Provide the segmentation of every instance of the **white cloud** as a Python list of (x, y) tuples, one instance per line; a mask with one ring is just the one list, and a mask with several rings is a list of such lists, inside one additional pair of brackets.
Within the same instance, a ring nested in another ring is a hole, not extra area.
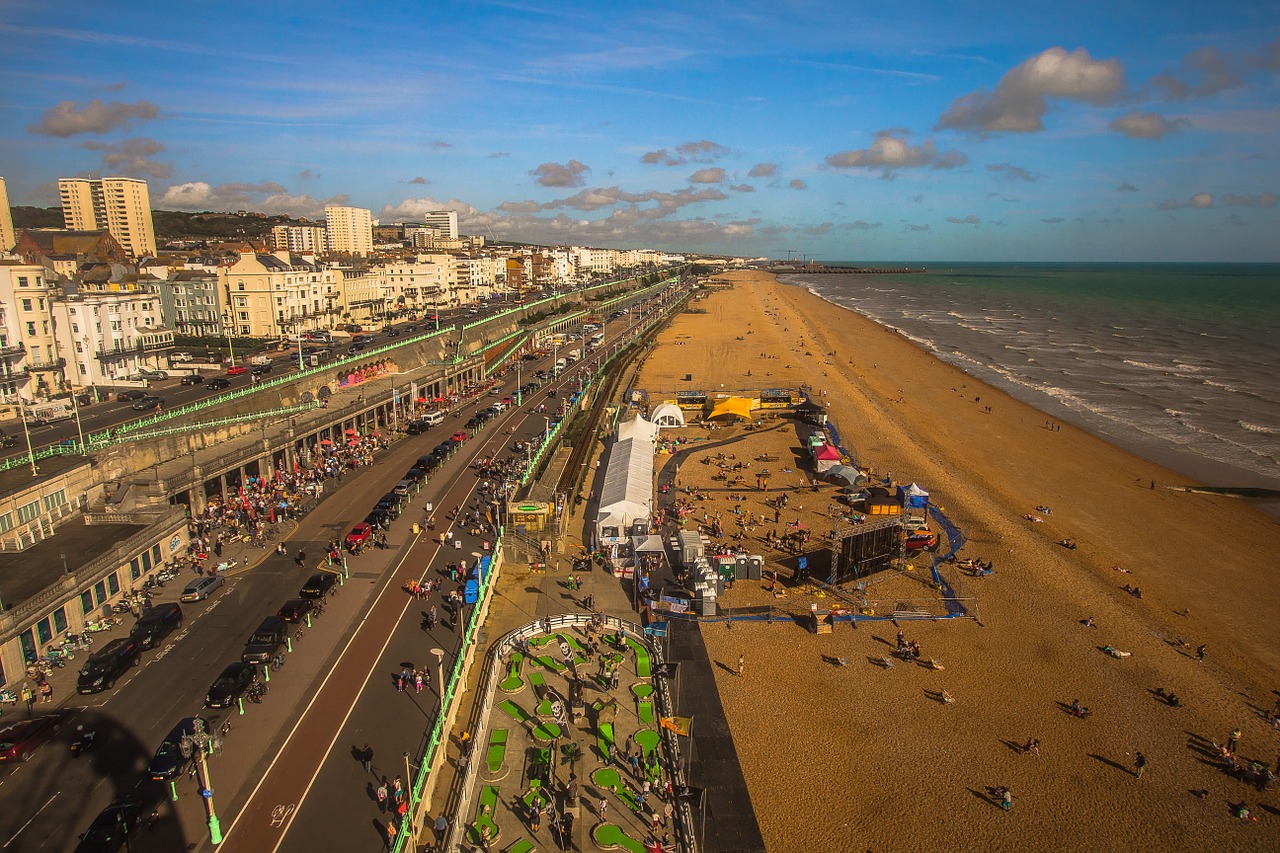
[(762, 178), (773, 177), (779, 168), (778, 164), (766, 162), (762, 162), (754, 165), (748, 173), (748, 176), (754, 178)]
[(242, 209), (250, 209), (270, 215), (285, 215), (293, 217), (322, 218), (326, 205), (342, 205), (349, 202), (349, 195), (342, 194), (320, 200), (306, 194), (291, 195), (278, 183), (267, 181), (256, 183), (228, 183), (215, 186), (198, 181), (174, 185), (168, 188), (156, 202), (156, 208), (195, 211), (232, 211)]
[(689, 176), (688, 180), (693, 183), (711, 184), (716, 183), (720, 183), (726, 180), (727, 175), (725, 169), (718, 167), (707, 168), (701, 169)]
[(979, 90), (956, 99), (938, 120), (935, 129), (951, 129), (976, 133), (999, 132), (1036, 132), (1044, 129), (1043, 116), (1048, 110), (1048, 97), (1101, 105), (1111, 103), (1125, 88), (1125, 70), (1118, 60), (1094, 60), (1084, 48), (1069, 52), (1060, 47), (1053, 47), (1025, 61), (1005, 74), (992, 91)]
[(998, 164), (987, 164), (986, 169), (991, 172), (996, 173), (1001, 177), (1007, 180), (1034, 183), (1042, 176), (1030, 172), (1024, 168), (1005, 163)]
[(1223, 203), (1230, 206), (1263, 207), (1267, 208), (1276, 207), (1278, 199), (1277, 193), (1265, 192), (1257, 195), (1247, 195), (1225, 194), (1222, 198)]
[(962, 218), (955, 216), (951, 216), (947, 218), (947, 222), (955, 224), (980, 225), (980, 220), (975, 214), (970, 214)]
[(1161, 90), (1166, 98), (1173, 100), (1183, 100), (1196, 96), (1210, 96), (1226, 90), (1240, 87), (1244, 82), (1214, 46), (1209, 46), (1196, 50), (1184, 57), (1183, 66), (1188, 75), (1196, 80), (1193, 84), (1166, 71), (1151, 79), (1152, 87)]
[(582, 186), (585, 182), (583, 174), (590, 171), (589, 167), (574, 158), (563, 165), (551, 162), (543, 163), (529, 173), (537, 178), (539, 185), (550, 187), (571, 187)]
[(856, 220), (858, 221), (847, 223), (843, 223), (837, 227), (844, 230), (861, 231), (873, 230), (881, 227), (882, 223), (878, 222), (870, 223), (863, 220)]
[(1161, 139), (1190, 124), (1186, 119), (1178, 118), (1171, 120), (1153, 112), (1132, 111), (1112, 121), (1108, 126), (1111, 130), (1122, 133), (1129, 138), (1152, 140)]
[(793, 190), (808, 190), (808, 185), (803, 179), (796, 178), (789, 181), (787, 187)]
[(642, 164), (674, 166), (683, 164), (684, 160), (670, 155), (667, 149), (663, 148), (647, 152), (641, 156), (641, 160)]
[(102, 152), (102, 166), (105, 173), (137, 177), (142, 176), (166, 179), (172, 175), (172, 165), (154, 160), (154, 155), (165, 151), (165, 145), (153, 139), (140, 137), (113, 143), (89, 140), (81, 144), (84, 149)]
[(408, 181), (409, 184), (426, 185), (429, 181), (422, 176), (416, 176)]
[(755, 187), (745, 183), (732, 185), (729, 186), (730, 191), (744, 193), (755, 192)]
[(908, 141), (906, 130), (895, 128), (879, 131), (870, 148), (838, 152), (825, 158), (826, 165), (839, 169), (852, 168), (879, 169), (887, 176), (898, 169), (928, 166), (938, 169), (956, 168), (969, 162), (967, 156), (957, 151), (939, 152), (931, 139), (920, 145), (913, 145)]
[(699, 189), (687, 188), (671, 192), (648, 190), (640, 192), (630, 192), (616, 186), (586, 189), (568, 198), (551, 201), (541, 205), (541, 209), (548, 210), (567, 208), (584, 211), (592, 211), (621, 204), (639, 205), (655, 202), (657, 207), (646, 209), (650, 215), (668, 216), (686, 205), (708, 201), (720, 201), (729, 197), (716, 188)]
[(514, 213), (535, 213), (541, 210), (541, 205), (532, 199), (519, 202), (506, 201), (500, 204), (498, 209), (505, 212)]
[(676, 153), (692, 162), (710, 162), (729, 153), (730, 149), (725, 146), (702, 138), (702, 140), (686, 142), (676, 146)]
[(1159, 203), (1155, 209), (1160, 210), (1173, 210), (1187, 208), (1207, 209), (1213, 207), (1215, 199), (1212, 194), (1205, 192), (1201, 192), (1195, 194), (1185, 201), (1180, 201), (1172, 199)]
[(154, 104), (143, 100), (133, 103), (124, 103), (116, 101), (104, 102), (99, 98), (82, 105), (70, 100), (62, 101), (47, 110), (38, 124), (27, 127), (31, 133), (60, 137), (89, 133), (103, 134), (134, 121), (147, 121), (155, 118), (159, 113), (159, 108)]

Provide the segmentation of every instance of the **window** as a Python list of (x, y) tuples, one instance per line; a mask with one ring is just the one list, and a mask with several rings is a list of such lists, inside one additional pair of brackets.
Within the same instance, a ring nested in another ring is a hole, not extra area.
[(111, 594), (115, 595), (119, 593), (121, 588), (118, 577), (118, 572), (113, 572), (107, 579), (108, 588)]
[(44, 506), (46, 511), (51, 511), (58, 507), (67, 504), (65, 490), (59, 490), (58, 492), (45, 496), (43, 499)]
[(92, 592), (89, 590), (85, 590), (80, 596), (81, 607), (83, 615), (89, 615), (93, 610), (93, 603)]
[(238, 289), (239, 291), (243, 291), (245, 290), (245, 286), (243, 282), (239, 282), (238, 285)]
[(13, 529), (14, 526), (12, 513), (6, 513), (0, 516), (0, 533), (3, 533)]
[(36, 626), (36, 633), (40, 646), (52, 642), (52, 629), (49, 617), (39, 621)]
[(60, 634), (66, 631), (68, 627), (68, 622), (66, 614), (65, 607), (59, 607), (52, 615), (55, 633)]
[(137, 580), (142, 574), (140, 567), (140, 558), (136, 557), (130, 561), (130, 576), (132, 580)]
[[(154, 565), (159, 565), (162, 561), (162, 552), (160, 544), (153, 545), (150, 554), (151, 563)], [(146, 554), (144, 553), (143, 558), (146, 559)]]
[(22, 310), (29, 312), (33, 310), (33, 304), (31, 299), (27, 298), (22, 300)]
[(100, 605), (107, 601), (108, 599), (105, 580), (97, 583), (94, 587), (94, 591), (96, 602)]
[(30, 338), (36, 336), (36, 327), (34, 321), (30, 321), (26, 323), (27, 334)]
[(38, 500), (17, 508), (17, 519), (19, 524), (26, 524), (37, 518), (40, 514), (40, 508)]
[(24, 276), (19, 276), (17, 279), (19, 287), (28, 287), (28, 278)]

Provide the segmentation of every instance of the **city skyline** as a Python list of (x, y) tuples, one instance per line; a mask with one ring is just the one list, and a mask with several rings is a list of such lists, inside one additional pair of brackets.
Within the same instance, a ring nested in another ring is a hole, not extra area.
[(156, 210), (249, 210), (320, 218), (326, 205), (367, 208), (382, 221), (413, 221), (431, 210), (457, 210), (460, 231), (492, 239), (826, 259), (1275, 261), (1280, 173), (1274, 149), (1280, 130), (1280, 14), (1246, 4), (1098, 6), (1065, 19), (1048, 4), (929, 5), (898, 9), (818, 3), (610, 5), (444, 4), (421, 18), (410, 8), (379, 10), (377, 19), (356, 18), (344, 4), (312, 5), (309, 19), (232, 2), (205, 28), (177, 8), (128, 3), (105, 18), (92, 3), (11, 4), (3, 24), (6, 123), (0, 133), (0, 166), (12, 204), (56, 205), (59, 177), (117, 175), (145, 179)]

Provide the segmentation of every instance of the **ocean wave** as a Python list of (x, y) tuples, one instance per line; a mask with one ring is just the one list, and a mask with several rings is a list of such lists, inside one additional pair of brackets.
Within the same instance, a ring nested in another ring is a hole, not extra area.
[(1280, 434), (1280, 428), (1266, 426), (1248, 422), (1243, 420), (1237, 420), (1236, 423), (1241, 427), (1249, 432), (1265, 434), (1271, 435)]

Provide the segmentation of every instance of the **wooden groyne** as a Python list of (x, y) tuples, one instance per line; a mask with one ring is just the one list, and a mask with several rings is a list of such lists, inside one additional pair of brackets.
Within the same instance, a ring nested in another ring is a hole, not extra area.
[(771, 273), (778, 274), (802, 274), (806, 275), (825, 274), (877, 274), (881, 275), (922, 274), (928, 271), (924, 268), (898, 267), (854, 267), (832, 266), (810, 264), (804, 265), (780, 264), (762, 268)]

